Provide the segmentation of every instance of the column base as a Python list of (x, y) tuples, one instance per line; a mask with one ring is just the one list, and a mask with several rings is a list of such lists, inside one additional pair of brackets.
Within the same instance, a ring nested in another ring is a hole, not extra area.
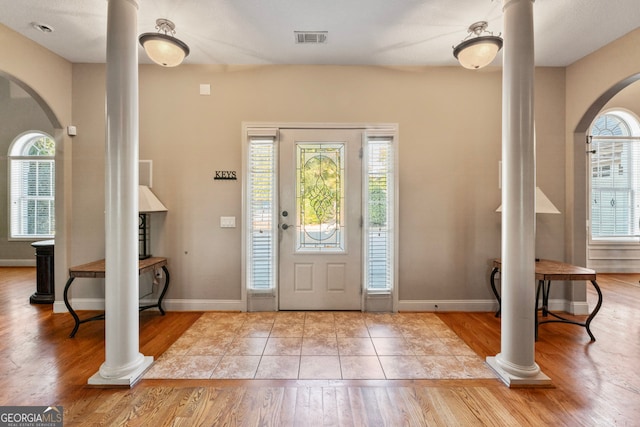
[(498, 363), (495, 356), (485, 358), (487, 363), (504, 383), (509, 387), (553, 387), (550, 378), (540, 371), (535, 376), (523, 377), (517, 376), (502, 369)]
[(114, 387), (132, 387), (141, 379), (143, 374), (150, 368), (153, 363), (153, 356), (144, 356), (144, 360), (140, 367), (125, 376), (114, 378), (105, 378), (101, 376), (99, 371), (89, 378), (88, 385)]
[(30, 296), (30, 304), (53, 304), (55, 300), (55, 298), (53, 294), (44, 294), (36, 292)]

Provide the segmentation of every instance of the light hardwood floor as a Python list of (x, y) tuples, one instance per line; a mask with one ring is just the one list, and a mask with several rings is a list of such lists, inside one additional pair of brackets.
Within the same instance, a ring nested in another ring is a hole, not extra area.
[[(63, 405), (66, 426), (85, 425), (207, 425), (286, 426), (345, 425), (354, 426), (447, 425), (502, 425), (634, 426), (640, 419), (640, 296), (639, 275), (598, 275), (604, 296), (603, 308), (591, 325), (598, 342), (591, 343), (584, 329), (572, 325), (550, 324), (541, 326), (539, 340), (536, 346), (536, 361), (553, 382), (553, 389), (509, 389), (497, 379), (467, 380), (143, 380), (132, 389), (104, 389), (88, 387), (86, 383), (104, 361), (103, 322), (91, 322), (81, 326), (81, 336), (67, 338), (72, 326), (71, 315), (51, 313), (51, 305), (29, 305), (28, 298), (35, 289), (35, 268), (0, 268), (0, 405)], [(500, 352), (500, 321), (490, 313), (438, 313), (439, 317), (482, 358)], [(201, 317), (202, 313), (168, 313), (164, 317), (152, 312), (142, 312), (140, 326), (141, 353), (158, 358), (192, 325)]]

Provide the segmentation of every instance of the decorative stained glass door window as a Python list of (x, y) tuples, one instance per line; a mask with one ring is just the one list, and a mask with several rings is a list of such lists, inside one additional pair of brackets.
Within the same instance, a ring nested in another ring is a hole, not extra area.
[(344, 190), (345, 178), (344, 153), (344, 143), (301, 143), (296, 145), (296, 210), (297, 214), (296, 223), (296, 252), (345, 252)]

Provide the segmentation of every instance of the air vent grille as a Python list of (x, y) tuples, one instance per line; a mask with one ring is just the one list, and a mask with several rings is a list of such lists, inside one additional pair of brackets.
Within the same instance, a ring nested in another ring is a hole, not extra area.
[(296, 44), (322, 44), (326, 43), (328, 31), (294, 31), (295, 39)]

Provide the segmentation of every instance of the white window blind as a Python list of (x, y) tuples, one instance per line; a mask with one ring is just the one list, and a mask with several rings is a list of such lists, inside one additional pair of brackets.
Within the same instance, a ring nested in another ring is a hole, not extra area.
[(393, 268), (394, 264), (394, 206), (395, 202), (394, 171), (394, 155), (393, 138), (386, 136), (368, 136), (365, 142), (365, 182), (366, 200), (364, 224), (365, 228), (365, 272), (366, 288), (368, 292), (388, 292), (393, 288), (394, 274)]
[(257, 132), (258, 135), (249, 135), (248, 166), (247, 205), (249, 210), (248, 239), (249, 246), (247, 264), (247, 287), (251, 290), (271, 290), (275, 288), (276, 278), (276, 273), (275, 269), (277, 228), (276, 219), (276, 204), (275, 135), (260, 135), (267, 132)]
[(591, 213), (590, 218), (591, 238), (598, 240), (629, 238), (640, 235), (640, 136), (633, 136), (638, 127), (637, 120), (628, 114), (620, 111), (600, 115), (591, 128), (591, 143), (590, 150), (592, 150), (590, 167), (591, 179)]
[(53, 158), (55, 151), (53, 140), (45, 134), (34, 132), (30, 132), (17, 138), (12, 144), (9, 151), (9, 155), (10, 229), (10, 238), (17, 239), (29, 239), (52, 238), (55, 232), (55, 163)]
[(640, 230), (640, 138), (610, 138), (608, 139), (594, 139), (592, 144), (596, 153), (592, 154), (591, 167), (591, 232), (593, 238), (622, 237), (640, 236)]

